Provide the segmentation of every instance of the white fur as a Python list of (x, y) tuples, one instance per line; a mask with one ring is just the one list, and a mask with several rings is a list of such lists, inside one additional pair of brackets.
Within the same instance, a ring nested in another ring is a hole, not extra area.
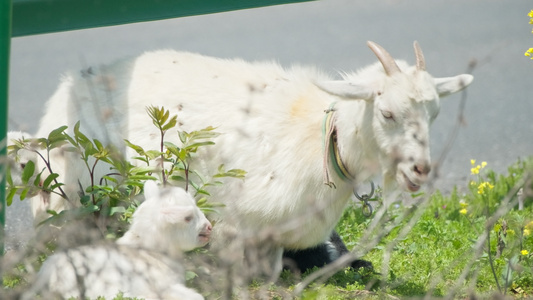
[[(121, 144), (119, 138), (125, 138), (148, 149), (158, 148), (159, 134), (144, 110), (147, 105), (163, 106), (179, 116), (180, 130), (191, 131), (214, 125), (222, 135), (216, 139), (216, 145), (202, 150), (192, 168), (211, 175), (222, 162), (228, 168), (239, 168), (248, 171), (245, 181), (227, 180), (224, 186), (211, 190), (213, 197), (227, 205), (215, 230), (222, 232), (259, 232), (274, 225), (281, 237), (268, 245), (274, 248), (300, 249), (310, 247), (326, 240), (340, 217), (352, 193), (353, 187), (381, 171), (384, 177), (386, 191), (393, 191), (396, 181), (401, 188), (415, 190), (426, 181), (430, 164), (428, 127), (439, 111), (439, 96), (459, 91), (472, 82), (472, 76), (464, 75), (434, 80), (426, 71), (417, 71), (403, 62), (397, 61), (403, 72), (387, 76), (379, 62), (358, 72), (345, 75), (344, 79), (335, 81), (312, 68), (284, 69), (275, 63), (250, 63), (239, 60), (227, 60), (168, 50), (146, 53), (136, 58), (91, 70), (91, 74), (66, 76), (49, 103), (38, 134), (42, 135), (65, 123), (72, 127), (77, 120), (82, 120), (81, 131), (88, 131), (105, 142)], [(341, 156), (348, 169), (356, 178), (356, 182), (345, 182), (330, 170), (336, 189), (323, 184), (323, 142), (322, 125), (326, 109), (336, 102), (338, 141)], [(88, 179), (80, 175), (79, 164), (68, 158), (55, 156), (68, 162), (67, 185), (76, 189), (78, 177), (85, 186)], [(299, 226), (281, 227), (301, 215)], [(168, 133), (167, 140), (180, 145), (177, 134)], [(305, 215), (317, 206), (322, 208), (318, 215)], [(272, 261), (281, 261), (281, 251), (269, 251), (276, 254)]]
[(204, 299), (200, 294), (184, 286), (184, 270), (178, 260), (180, 254), (175, 251), (185, 251), (206, 245), (212, 226), (195, 204), (194, 199), (181, 188), (166, 188), (159, 190), (152, 181), (145, 185), (146, 201), (142, 203), (134, 214), (131, 227), (121, 239), (117, 240), (118, 246), (83, 246), (54, 254), (46, 260), (37, 276), (36, 283), (23, 299), (33, 299), (36, 293), (40, 293), (44, 299), (53, 295), (66, 299), (70, 297), (91, 298), (102, 296), (111, 299), (122, 291), (126, 297), (139, 297), (149, 299)]

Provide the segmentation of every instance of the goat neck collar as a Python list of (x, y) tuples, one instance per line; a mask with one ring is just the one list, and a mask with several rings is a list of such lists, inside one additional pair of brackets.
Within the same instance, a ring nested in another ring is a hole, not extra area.
[(324, 171), (324, 183), (329, 186), (335, 188), (335, 184), (331, 180), (330, 171), (330, 163), (338, 176), (343, 180), (353, 182), (355, 178), (348, 170), (342, 161), (338, 148), (337, 133), (337, 129), (335, 125), (337, 116), (335, 112), (335, 103), (334, 101), (326, 111), (323, 123), (323, 133), (324, 155), (323, 163)]

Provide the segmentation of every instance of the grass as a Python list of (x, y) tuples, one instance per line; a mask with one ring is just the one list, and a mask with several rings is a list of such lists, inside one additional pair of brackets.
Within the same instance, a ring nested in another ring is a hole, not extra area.
[[(506, 205), (501, 217), (491, 219), (505, 204), (504, 199), (516, 200), (516, 196), (511, 194), (515, 185), (520, 183), (526, 172), (533, 172), (533, 158), (510, 165), (507, 175), (499, 175), (487, 169), (478, 168), (479, 174), (472, 174), (468, 193), (459, 193), (456, 188), (450, 195), (444, 196), (438, 191), (429, 196), (424, 209), (418, 220), (406, 236), (399, 236), (415, 213), (402, 206), (395, 206), (387, 212), (384, 225), (393, 224), (392, 230), (362, 258), (372, 262), (376, 271), (382, 274), (372, 274), (363, 279), (348, 269), (335, 275), (319, 289), (329, 290), (327, 299), (352, 299), (351, 291), (365, 287), (373, 291), (401, 298), (420, 297), (428, 295), (436, 297), (452, 296), (462, 298), (472, 295), (486, 296), (498, 293), (520, 298), (533, 296), (533, 206), (530, 199), (523, 210), (518, 210), (516, 206)], [(360, 241), (372, 220), (365, 218), (358, 207), (353, 206), (347, 209), (337, 227), (338, 231), (350, 249), (358, 249)], [(355, 283), (351, 284), (341, 280), (342, 284), (338, 284), (337, 280), (348, 275), (353, 276)], [(487, 237), (487, 229), (490, 235), (488, 241), (478, 244), (478, 239)], [(309, 292), (302, 299), (312, 299), (315, 295)], [(496, 221), (494, 225), (488, 225), (492, 220)], [(405, 216), (403, 221), (394, 222)], [(490, 241), (490, 253), (487, 245)], [(460, 281), (461, 275), (466, 279)]]
[[(455, 189), (447, 196), (437, 191), (430, 195), (416, 195), (419, 200), (418, 210), (399, 205), (393, 206), (385, 213), (377, 230), (370, 230), (376, 216), (367, 219), (356, 204), (348, 208), (336, 228), (350, 250), (365, 249), (363, 259), (372, 261), (375, 272), (345, 268), (323, 281), (312, 282), (303, 292), (300, 299), (329, 299), (334, 300), (359, 298), (368, 299), (397, 299), (430, 297), (468, 298), (474, 295), (482, 298), (502, 294), (515, 298), (533, 297), (533, 201), (526, 199), (523, 210), (506, 202), (516, 203), (516, 186), (522, 184), (525, 177), (533, 174), (533, 158), (519, 161), (508, 168), (507, 174), (497, 174), (484, 165), (471, 162), (471, 181), (464, 194)], [(249, 287), (252, 298), (282, 299), (289, 297), (301, 280), (284, 271), (281, 281), (265, 288), (258, 283)], [(12, 275), (4, 275), (4, 288), (9, 289), (23, 282), (23, 270), (18, 270)], [(377, 239), (375, 244), (367, 249), (364, 236)], [(524, 188), (533, 188), (530, 180)], [(389, 232), (383, 236), (385, 228)], [(127, 299), (120, 296), (115, 299)]]

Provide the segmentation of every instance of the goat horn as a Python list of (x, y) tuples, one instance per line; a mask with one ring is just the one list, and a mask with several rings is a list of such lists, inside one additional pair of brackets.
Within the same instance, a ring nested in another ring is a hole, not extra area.
[(387, 75), (391, 75), (396, 73), (401, 72), (395, 61), (389, 53), (382, 47), (374, 42), (368, 41), (367, 44), (377, 57), (383, 66)]
[(422, 51), (417, 41), (414, 42), (414, 47), (416, 59), (416, 64), (417, 70), (424, 71), (426, 70), (426, 65), (424, 56)]

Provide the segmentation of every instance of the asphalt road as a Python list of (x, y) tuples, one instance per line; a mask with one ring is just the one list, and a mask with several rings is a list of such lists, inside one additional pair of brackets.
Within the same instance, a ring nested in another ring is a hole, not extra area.
[[(414, 63), (413, 41), (418, 40), (425, 54), (428, 71), (435, 76), (449, 76), (465, 72), (472, 61), (478, 62), (473, 72), (475, 80), (469, 89), (464, 113), (466, 125), (461, 127), (458, 135), (441, 167), (435, 187), (448, 192), (454, 185), (467, 186), (471, 158), (488, 162), (488, 166), (501, 172), (518, 158), (533, 155), (533, 95), (533, 61), (524, 56), (525, 50), (533, 46), (533, 35), (527, 14), (533, 7), (529, 1), (473, 0), (417, 0), (411, 1), (389, 0), (379, 1), (327, 0), (314, 2), (277, 6), (145, 23), (17, 38), (12, 40), (10, 83), (9, 129), (35, 132), (46, 101), (57, 87), (61, 74), (68, 70), (80, 70), (88, 66), (106, 63), (127, 56), (134, 56), (150, 50), (168, 48), (191, 51), (213, 56), (251, 60), (274, 60), (285, 66), (295, 64), (314, 65), (328, 72), (353, 70), (377, 61), (366, 45), (367, 40), (375, 41), (385, 47), (395, 57)], [(431, 135), (432, 153), (435, 161), (445, 149), (447, 140), (456, 122), (461, 95), (456, 95), (442, 100), (441, 113), (432, 127)], [(31, 233), (31, 217), (27, 201), (16, 201), (7, 211), (7, 245), (11, 248), (26, 240)]]

